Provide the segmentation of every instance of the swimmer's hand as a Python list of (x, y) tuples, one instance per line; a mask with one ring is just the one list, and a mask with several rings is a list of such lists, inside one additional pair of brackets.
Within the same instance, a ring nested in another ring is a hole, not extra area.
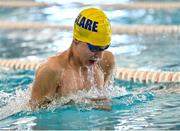
[(93, 102), (111, 102), (111, 99), (104, 97), (100, 98), (101, 97), (96, 98), (85, 98), (91, 100)]
[[(99, 98), (87, 98), (83, 99), (88, 101), (88, 105), (97, 110), (101, 110), (110, 111), (112, 110), (112, 108), (109, 103), (111, 102), (111, 99), (103, 97), (104, 98), (100, 97), (97, 97)], [(30, 100), (29, 103), (29, 107), (30, 105), (31, 110), (35, 110), (41, 108), (47, 108), (48, 106), (52, 101), (49, 99), (44, 99), (42, 100), (34, 101)], [(71, 100), (67, 103), (63, 105), (70, 105), (68, 104), (72, 105), (76, 103), (74, 100)]]
[(94, 108), (94, 109), (99, 110), (111, 111), (112, 109), (112, 107), (108, 105), (96, 105)]
[(86, 98), (88, 101), (89, 99), (94, 109), (100, 110), (111, 111), (112, 109), (111, 105), (109, 105), (111, 101), (111, 99), (104, 97), (103, 98), (100, 97), (96, 98)]
[[(86, 105), (92, 107), (93, 109), (100, 110), (111, 111), (112, 109), (112, 108), (109, 104), (111, 101), (111, 99), (107, 98), (103, 97), (105, 98), (100, 97), (102, 98), (99, 97), (97, 98), (84, 98), (85, 101), (88, 101), (84, 103), (88, 104)], [(70, 100), (69, 102), (64, 105), (68, 105), (71, 104), (69, 105), (75, 104), (77, 103), (73, 100)]]

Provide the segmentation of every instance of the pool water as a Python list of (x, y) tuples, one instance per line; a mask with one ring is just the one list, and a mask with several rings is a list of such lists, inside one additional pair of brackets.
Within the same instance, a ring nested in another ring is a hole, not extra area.
[[(27, 70), (15, 70), (4, 68), (0, 68), (0, 130), (4, 129), (13, 130), (44, 130), (54, 130), (58, 129), (69, 130), (118, 130), (180, 130), (180, 83), (174, 83), (146, 84), (129, 82), (113, 79), (113, 83), (107, 89), (101, 90), (97, 90), (93, 88), (89, 91), (80, 91), (61, 100), (56, 100), (46, 109), (31, 111), (27, 104), (30, 97), (30, 89), (35, 75), (35, 71)], [(140, 34), (136, 35), (120, 34), (113, 34), (112, 39), (112, 45), (108, 50), (113, 52), (116, 57), (118, 67), (153, 70), (172, 71), (180, 71), (180, 46), (179, 44), (180, 34), (175, 34), (146, 35)], [(47, 29), (37, 30), (32, 30), (0, 30), (0, 58), (14, 58), (36, 60), (41, 60), (66, 49), (70, 46), (72, 39), (72, 32)], [(79, 6), (74, 0), (61, 2), (62, 6), (56, 6), (40, 8), (0, 8), (0, 20), (22, 21), (23, 20), (34, 21), (72, 25), (77, 14), (83, 7)], [(112, 8), (105, 10), (113, 25), (131, 24), (151, 24), (159, 25), (163, 24), (168, 25), (179, 24), (179, 10), (116, 10)], [(96, 108), (89, 102), (82, 99), (90, 96), (95, 97), (105, 96), (113, 100), (109, 102), (100, 102), (96, 105), (111, 108), (111, 110), (100, 109)], [(63, 103), (71, 98), (77, 101), (73, 104), (63, 105)], [(125, 0), (123, 2), (133, 2), (139, 0)], [(112, 3), (119, 3), (118, 1), (113, 0)], [(92, 3), (101, 3), (98, 1), (92, 1)]]
[[(51, 104), (48, 109), (44, 109), (32, 111), (27, 107), (27, 103), (29, 99), (30, 95), (28, 88), (31, 84), (34, 76), (34, 71), (23, 71), (21, 70), (15, 71), (4, 69), (2, 69), (1, 72), (3, 78), (1, 78), (1, 102), (0, 100), (1, 105), (0, 116), (1, 120), (0, 129), (16, 129), (20, 130), (31, 129), (37, 129), (41, 130), (46, 129), (69, 129), (85, 130), (94, 129), (110, 129), (108, 130), (133, 129), (179, 129), (179, 123), (180, 125), (179, 116), (179, 103), (180, 94), (169, 94), (168, 91), (172, 88), (180, 88), (177, 86), (171, 85), (167, 83), (163, 85), (165, 89), (157, 89), (163, 84), (157, 85), (146, 85), (138, 83), (134, 83), (123, 81), (115, 80), (115, 84), (111, 85), (106, 93), (107, 97), (111, 96), (112, 100), (110, 103), (104, 103), (105, 106), (111, 106), (112, 110), (110, 111), (92, 108), (87, 102), (78, 101), (76, 104), (60, 106), (59, 103)], [(84, 95), (84, 97), (89, 95), (94, 96), (92, 95), (99, 96), (103, 94), (98, 94), (94, 89), (89, 92), (81, 92), (73, 96), (74, 100), (79, 100), (79, 97)], [(160, 92), (153, 92), (158, 90)]]

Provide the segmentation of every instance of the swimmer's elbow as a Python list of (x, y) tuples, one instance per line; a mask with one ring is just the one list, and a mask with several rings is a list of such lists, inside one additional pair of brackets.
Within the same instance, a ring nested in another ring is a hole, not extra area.
[(29, 105), (32, 110), (38, 109), (41, 108), (46, 108), (49, 103), (51, 103), (51, 100), (46, 98), (36, 99), (38, 98), (31, 98), (29, 102)]
[(48, 104), (46, 103), (50, 103), (50, 100), (46, 98), (48, 97), (46, 97), (43, 95), (42, 95), (40, 91), (36, 90), (35, 86), (32, 90), (31, 95), (31, 97), (29, 101), (29, 106), (32, 107), (30, 108), (34, 110), (35, 109), (43, 107), (41, 106)]

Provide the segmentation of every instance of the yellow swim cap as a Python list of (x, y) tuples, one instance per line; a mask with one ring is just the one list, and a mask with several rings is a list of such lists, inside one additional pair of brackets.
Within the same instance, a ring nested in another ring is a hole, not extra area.
[(102, 10), (95, 8), (89, 8), (82, 10), (76, 19), (74, 25), (74, 32), (73, 34), (75, 39), (79, 40), (80, 41), (89, 43), (96, 46), (106, 46), (110, 44), (112, 31), (111, 30), (111, 26), (109, 21), (106, 15)]

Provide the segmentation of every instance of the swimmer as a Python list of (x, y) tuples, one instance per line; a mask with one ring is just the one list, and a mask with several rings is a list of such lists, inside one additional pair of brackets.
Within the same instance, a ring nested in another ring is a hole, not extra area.
[[(43, 63), (39, 68), (36, 73), (35, 79), (32, 86), (31, 98), (30, 102), (33, 106), (38, 107), (46, 103), (50, 103), (54, 97), (59, 98), (63, 96), (67, 96), (68, 94), (73, 93), (79, 90), (87, 90), (94, 86), (97, 88), (105, 88), (109, 83), (111, 79), (115, 65), (115, 59), (112, 53), (105, 50), (110, 46), (111, 36), (112, 34), (110, 22), (105, 14), (102, 10), (95, 8), (88, 8), (83, 10), (82, 10), (76, 19), (74, 25), (73, 35), (73, 39), (71, 45), (68, 49), (61, 53), (55, 56), (48, 58), (47, 62)], [(103, 100), (106, 98), (97, 98), (97, 100)], [(92, 74), (90, 79), (89, 72)], [(95, 101), (94, 97), (92, 101)]]

